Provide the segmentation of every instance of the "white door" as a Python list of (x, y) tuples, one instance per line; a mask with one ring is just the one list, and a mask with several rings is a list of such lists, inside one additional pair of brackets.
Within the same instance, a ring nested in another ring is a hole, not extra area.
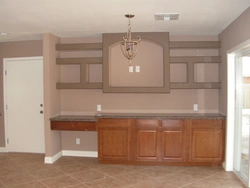
[(45, 153), (44, 128), (43, 101), (43, 61), (42, 57), (31, 57), (29, 58), (18, 58), (4, 59), (4, 63), (5, 73), (4, 79), (5, 107), (5, 127), (6, 143), (7, 151), (14, 152)]

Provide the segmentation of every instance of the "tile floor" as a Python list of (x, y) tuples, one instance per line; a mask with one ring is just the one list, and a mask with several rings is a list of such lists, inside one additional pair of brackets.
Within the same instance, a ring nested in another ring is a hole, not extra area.
[(244, 186), (232, 172), (226, 172), (220, 167), (192, 167), (170, 166), (143, 166), (121, 165), (110, 165), (98, 164), (98, 160), (95, 158), (73, 157), (62, 157), (53, 164), (44, 164), (44, 155), (40, 154), (12, 153), (0, 153), (0, 188), (59, 188), (63, 187), (72, 188), (243, 188)]

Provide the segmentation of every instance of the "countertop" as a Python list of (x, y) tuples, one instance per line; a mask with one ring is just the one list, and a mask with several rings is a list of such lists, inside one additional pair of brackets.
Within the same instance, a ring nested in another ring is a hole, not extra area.
[(167, 119), (224, 119), (227, 117), (226, 116), (216, 113), (191, 113), (183, 114), (179, 113), (173, 114), (166, 114), (146, 113), (130, 113), (132, 114), (126, 113), (101, 113), (92, 116), (78, 115), (79, 116), (69, 115), (62, 115), (51, 118), (50, 121), (76, 121), (91, 122), (95, 122), (100, 118), (128, 118), (147, 119), (158, 119), (162, 120)]

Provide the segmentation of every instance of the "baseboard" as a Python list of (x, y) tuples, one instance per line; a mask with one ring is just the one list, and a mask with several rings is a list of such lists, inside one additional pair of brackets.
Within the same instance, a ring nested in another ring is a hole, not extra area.
[(96, 151), (83, 151), (67, 150), (62, 150), (62, 155), (65, 156), (69, 156), (84, 157), (98, 157), (98, 152)]
[(226, 170), (226, 166), (224, 165), (226, 165), (224, 161), (222, 164), (222, 166), (224, 169), (225, 170)]
[(53, 156), (51, 157), (45, 157), (44, 159), (44, 163), (48, 164), (52, 164), (53, 163), (57, 160), (62, 156), (62, 151), (59, 152)]
[(6, 153), (7, 152), (7, 148), (5, 147), (0, 147), (0, 153)]

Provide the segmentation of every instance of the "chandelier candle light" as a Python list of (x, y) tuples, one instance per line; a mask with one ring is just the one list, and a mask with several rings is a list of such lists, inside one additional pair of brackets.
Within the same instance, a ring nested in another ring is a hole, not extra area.
[(129, 18), (128, 29), (126, 36), (123, 36), (123, 41), (121, 41), (121, 50), (123, 54), (129, 61), (129, 66), (131, 66), (132, 59), (136, 56), (138, 49), (138, 45), (141, 40), (141, 37), (139, 36), (135, 37), (138, 39), (131, 39), (131, 28), (130, 19), (134, 17), (134, 15), (130, 14), (126, 14), (125, 17)]

